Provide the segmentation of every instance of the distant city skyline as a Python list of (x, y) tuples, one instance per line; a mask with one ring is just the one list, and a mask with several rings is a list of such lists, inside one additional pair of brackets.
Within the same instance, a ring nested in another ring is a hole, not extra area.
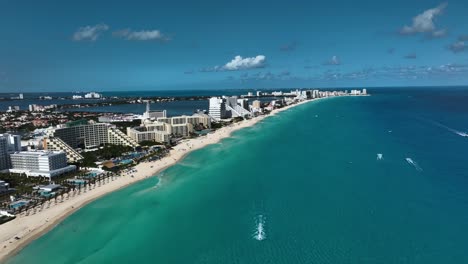
[(6, 1), (0, 1), (0, 30), (3, 40), (0, 44), (0, 93), (96, 91), (219, 89), (313, 87), (443, 86), (468, 85), (468, 5), (462, 0), (442, 1), (415, 1), (369, 2), (361, 0), (351, 2), (334, 0), (318, 3), (307, 1), (272, 2), (260, 1), (213, 2), (161, 3), (141, 1), (106, 3), (87, 1), (68, 3), (57, 1)]

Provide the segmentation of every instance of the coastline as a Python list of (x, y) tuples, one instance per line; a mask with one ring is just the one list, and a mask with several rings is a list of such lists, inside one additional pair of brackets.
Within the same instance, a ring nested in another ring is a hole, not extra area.
[(28, 216), (18, 215), (17, 218), (4, 224), (0, 225), (0, 262), (5, 261), (16, 254), (31, 242), (40, 237), (52, 229), (62, 221), (82, 207), (110, 193), (126, 187), (134, 183), (154, 176), (183, 159), (188, 154), (193, 151), (209, 145), (218, 143), (222, 139), (230, 137), (231, 133), (240, 129), (252, 126), (264, 119), (268, 117), (302, 104), (315, 101), (323, 98), (304, 101), (278, 109), (273, 110), (269, 115), (261, 116), (247, 120), (242, 121), (220, 129), (206, 136), (182, 141), (170, 151), (169, 155), (157, 161), (151, 162), (141, 163), (134, 167), (138, 171), (132, 175), (135, 177), (123, 176), (119, 177), (105, 184), (69, 198), (65, 198), (62, 202), (59, 202)]

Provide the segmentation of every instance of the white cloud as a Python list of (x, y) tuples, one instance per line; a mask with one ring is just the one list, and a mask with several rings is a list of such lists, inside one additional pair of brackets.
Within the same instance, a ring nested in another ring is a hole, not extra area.
[[(444, 3), (434, 8), (429, 9), (418, 15), (413, 18), (412, 25), (405, 25), (400, 31), (401, 34), (408, 35), (420, 33), (429, 33), (433, 32), (437, 30), (434, 21), (436, 17), (442, 14), (444, 10), (447, 6), (447, 3)], [(445, 34), (446, 33), (438, 29), (437, 35)]]
[(338, 56), (334, 55), (330, 60), (322, 64), (325, 65), (340, 65), (341, 63), (340, 58), (339, 60)]
[(224, 70), (232, 71), (237, 70), (249, 69), (256, 68), (260, 68), (265, 67), (266, 59), (267, 58), (263, 55), (258, 55), (255, 57), (251, 57), (243, 58), (239, 55), (234, 57), (234, 59), (227, 63), (222, 67), (220, 67)]
[(446, 36), (447, 35), (447, 31), (446, 29), (443, 29), (434, 31), (430, 34), (430, 37), (435, 38), (441, 38)]
[(466, 51), (468, 50), (468, 45), (463, 41), (458, 41), (454, 43), (452, 43), (449, 47), (449, 48), (452, 52), (457, 53), (461, 52)]
[(149, 30), (133, 31), (129, 29), (125, 29), (118, 31), (114, 32), (115, 36), (124, 38), (128, 40), (132, 40), (145, 41), (152, 40), (167, 41), (171, 39), (164, 35), (161, 31), (157, 30)]
[(100, 35), (102, 33), (108, 30), (109, 26), (105, 24), (101, 23), (94, 26), (88, 26), (80, 27), (73, 35), (72, 39), (75, 41), (96, 41)]

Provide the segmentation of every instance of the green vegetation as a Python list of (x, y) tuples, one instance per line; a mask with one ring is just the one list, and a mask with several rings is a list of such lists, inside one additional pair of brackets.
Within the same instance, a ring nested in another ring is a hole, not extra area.
[(117, 145), (105, 145), (103, 148), (96, 151), (85, 152), (81, 153), (84, 158), (81, 164), (81, 166), (86, 167), (95, 167), (95, 163), (99, 160), (108, 160), (114, 158), (116, 158), (122, 156), (122, 154), (133, 150), (133, 148), (132, 147)]
[(214, 123), (214, 121), (211, 125), (211, 128), (215, 130), (223, 127), (223, 123), (219, 122)]
[(147, 147), (151, 146), (160, 145), (164, 145), (163, 143), (152, 141), (143, 141), (138, 144), (143, 147), (147, 146)]
[(1, 179), (10, 184), (10, 188), (14, 188), (16, 189), (18, 194), (23, 194), (30, 193), (34, 190), (32, 188), (37, 185), (42, 184), (48, 184), (49, 181), (47, 177), (28, 177), (27, 178), (25, 174), (11, 173), (4, 173), (0, 174), (0, 179)]
[(19, 127), (18, 128), (19, 131), (23, 131), (30, 132), (34, 131), (37, 128), (31, 123), (28, 123), (24, 124)]
[(232, 120), (233, 123), (236, 123), (244, 120), (244, 118), (242, 117), (234, 117)]

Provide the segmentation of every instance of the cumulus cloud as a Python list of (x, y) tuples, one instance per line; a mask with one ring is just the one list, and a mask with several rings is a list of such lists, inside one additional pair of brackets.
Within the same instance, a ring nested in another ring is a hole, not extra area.
[(468, 45), (464, 42), (466, 41), (457, 41), (453, 43), (448, 47), (452, 52), (457, 53), (465, 51), (468, 51)]
[(72, 39), (75, 41), (95, 41), (99, 38), (100, 34), (108, 30), (109, 26), (105, 24), (101, 23), (93, 26), (87, 26), (81, 27), (73, 34)]
[(262, 55), (258, 55), (254, 57), (248, 57), (244, 58), (238, 55), (234, 57), (231, 61), (222, 66), (217, 66), (209, 68), (203, 68), (198, 71), (203, 72), (207, 72), (228, 71), (232, 71), (245, 70), (259, 68), (264, 68), (266, 65), (266, 56)]
[(429, 37), (432, 38), (442, 38), (446, 36), (447, 36), (447, 30), (445, 29), (439, 29), (441, 30), (436, 30), (430, 33)]
[(332, 56), (332, 58), (328, 61), (324, 62), (323, 65), (340, 65), (341, 63), (340, 59), (335, 55), (336, 56)]
[(429, 9), (418, 15), (414, 17), (411, 25), (406, 25), (400, 29), (400, 34), (405, 35), (411, 35), (419, 33), (425, 33), (437, 37), (445, 36), (446, 32), (445, 30), (438, 30), (435, 25), (434, 21), (437, 17), (441, 15), (447, 6), (447, 3), (442, 3), (442, 4), (434, 8)]
[(114, 36), (123, 38), (128, 40), (145, 41), (153, 40), (162, 41), (166, 41), (170, 40), (170, 38), (164, 35), (161, 31), (157, 30), (148, 30), (134, 31), (130, 29), (122, 29), (124, 30), (115, 31), (113, 34)]
[(254, 57), (250, 57), (244, 58), (238, 55), (234, 59), (227, 63), (222, 67), (225, 70), (239, 70), (257, 68), (261, 68), (265, 67), (266, 59), (267, 58), (263, 55), (258, 55)]

